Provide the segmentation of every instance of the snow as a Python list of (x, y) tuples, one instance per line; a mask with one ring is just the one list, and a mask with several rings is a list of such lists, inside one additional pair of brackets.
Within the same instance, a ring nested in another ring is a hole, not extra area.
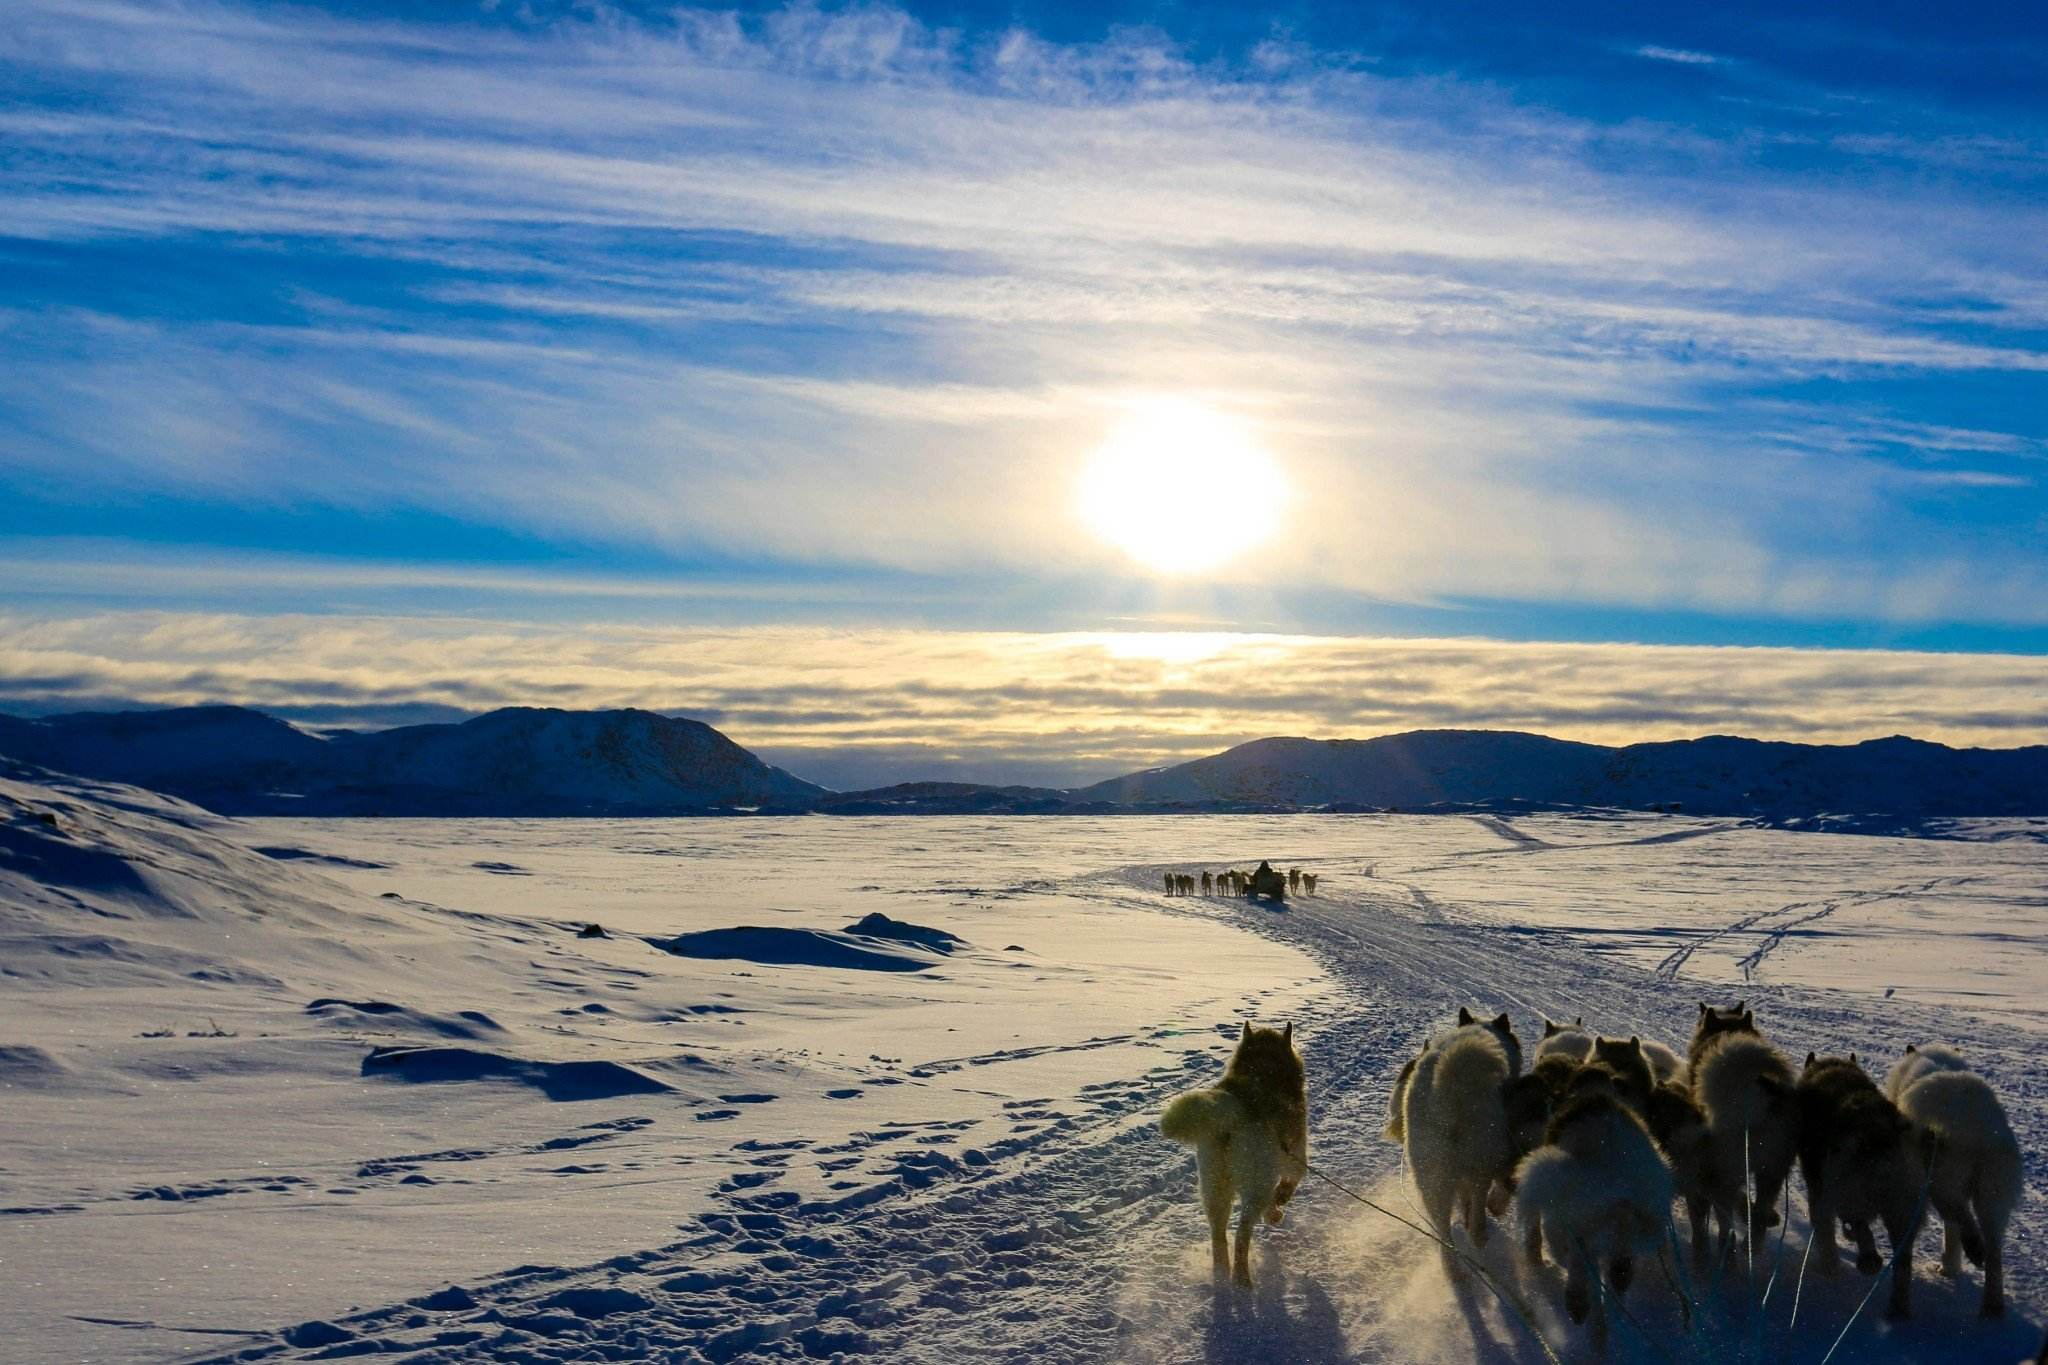
[[(1955, 1044), (1993, 1081), (2023, 1138), (2030, 1189), (2008, 1247), (2012, 1317), (1975, 1321), (1976, 1279), (1938, 1280), (1927, 1236), (1913, 1323), (1891, 1327), (1865, 1309), (1837, 1360), (2016, 1360), (2036, 1346), (2047, 1271), (2039, 1211), (2048, 1093), (2040, 1068), (2046, 848), (2021, 822), (1980, 822), (1944, 841), (1763, 830), (1732, 821), (1624, 815), (503, 820), (224, 820), (137, 790), (0, 768), (0, 1312), (9, 1359), (58, 1362), (382, 1354), (408, 1361), (825, 1358), (1186, 1361), (1542, 1359), (1526, 1327), (1475, 1281), (1454, 1290), (1421, 1237), (1316, 1180), (1256, 1243), (1254, 1292), (1215, 1294), (1187, 1156), (1154, 1130), (1164, 1099), (1216, 1075), (1240, 1017), (1295, 1021), (1309, 1063), (1317, 1167), (1392, 1212), (1415, 1218), (1394, 1148), (1379, 1137), (1388, 1085), (1409, 1051), (1461, 1005), (1510, 1011), (1527, 1042), (1545, 1014), (1681, 1044), (1696, 999), (1746, 997), (1787, 1052), (1858, 1049), (1877, 1071), (1911, 1041)], [(1611, 1359), (1820, 1359), (1870, 1282), (1796, 1277), (1805, 1217), (1796, 1197), (1786, 1242), (1765, 1264), (1690, 1285), (1702, 1308), (1691, 1335), (1655, 1269), (1640, 1268)], [(1280, 906), (1159, 894), (1160, 871), (1250, 866), (1263, 857), (1321, 872), (1321, 895)], [(1584, 1357), (1547, 1272), (1527, 1274), (1498, 1236), (1481, 1255), (1568, 1359)], [(732, 955), (678, 956), (678, 940)]]

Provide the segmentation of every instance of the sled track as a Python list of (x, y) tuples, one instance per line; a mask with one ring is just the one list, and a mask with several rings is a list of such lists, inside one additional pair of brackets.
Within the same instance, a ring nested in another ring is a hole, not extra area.
[[(1660, 961), (1654, 971), (1658, 979), (1672, 981), (1698, 950), (1735, 935), (1761, 928), (1764, 938), (1755, 949), (1738, 960), (1745, 981), (1752, 980), (1755, 969), (1780, 946), (1791, 931), (1826, 918), (1847, 907), (1868, 905), (1929, 894), (1939, 887), (1964, 883), (1969, 877), (1946, 876), (1883, 891), (1859, 892), (1817, 901), (1799, 902), (1752, 914), (1689, 941)], [(1794, 917), (1777, 924), (1765, 925), (1765, 921), (1788, 915)]]
[[(470, 1286), (464, 1298), (391, 1304), (341, 1321), (347, 1340), (289, 1344), (278, 1336), (186, 1357), (189, 1361), (300, 1360), (366, 1353), (419, 1365), (657, 1359), (687, 1362), (868, 1356), (904, 1362), (1391, 1360), (1411, 1358), (1394, 1336), (1402, 1309), (1386, 1304), (1365, 1336), (1344, 1326), (1362, 1255), (1371, 1274), (1408, 1276), (1432, 1251), (1410, 1232), (1392, 1233), (1365, 1253), (1345, 1241), (1368, 1215), (1313, 1181), (1298, 1193), (1285, 1226), (1258, 1233), (1256, 1297), (1213, 1296), (1185, 1266), (1206, 1259), (1189, 1154), (1155, 1132), (1157, 1109), (1173, 1092), (1214, 1079), (1215, 1052), (1194, 1051), (1118, 1087), (1114, 1102), (1061, 1115), (1031, 1134), (990, 1145), (978, 1165), (935, 1151), (930, 1163), (835, 1198), (806, 1199), (794, 1191), (732, 1191), (673, 1243), (579, 1268), (525, 1267)], [(1305, 950), (1328, 972), (1329, 989), (1295, 1019), (1311, 1077), (1312, 1157), (1321, 1168), (1408, 1208), (1396, 1148), (1380, 1138), (1389, 1087), (1404, 1058), (1460, 1004), (1511, 1011), (1525, 1036), (1539, 1015), (1583, 1014), (1609, 1032), (1638, 1032), (1675, 1043), (1689, 1006), (1669, 984), (1690, 950), (1648, 974), (1534, 933), (1418, 917), (1399, 896), (1348, 893), (1297, 899), (1277, 911), (1240, 900), (1160, 897), (1154, 868), (1084, 879), (1070, 889), (1133, 911), (1222, 919)], [(1837, 999), (1767, 988), (1766, 1022), (1804, 1046), (1840, 1046), (1868, 1036), (1870, 1024)], [(1965, 1034), (1942, 1012), (1886, 1002), (1886, 1032), (1955, 1039), (1981, 1058), (1994, 1077), (2033, 1066), (2027, 1039)], [(1489, 1359), (1536, 1360), (1535, 1350), (1506, 1332)], [(2040, 1266), (2014, 1264), (2015, 1301), (2039, 1291)], [(1218, 1020), (1219, 1045), (1234, 1026)]]

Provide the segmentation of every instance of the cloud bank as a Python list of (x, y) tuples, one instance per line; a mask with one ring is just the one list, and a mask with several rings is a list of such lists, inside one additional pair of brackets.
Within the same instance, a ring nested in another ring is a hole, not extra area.
[(798, 774), (843, 788), (932, 775), (1067, 785), (1215, 751), (1230, 744), (1275, 733), (1348, 738), (1437, 726), (1523, 729), (1608, 743), (1720, 733), (1842, 743), (1899, 732), (1956, 744), (2008, 745), (2048, 741), (2048, 660), (2021, 656), (1190, 633), (1007, 633), (781, 627), (714, 630), (365, 617), (343, 618), (149, 612), (103, 614), (59, 620), (0, 615), (0, 707), (21, 710), (233, 701), (319, 724), (386, 724), (459, 717), (499, 706), (640, 707), (701, 718)]

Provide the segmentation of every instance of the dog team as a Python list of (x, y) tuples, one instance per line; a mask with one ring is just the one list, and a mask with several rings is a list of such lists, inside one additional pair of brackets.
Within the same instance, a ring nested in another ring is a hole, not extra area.
[[(1451, 1276), (1464, 1274), (1449, 1237), (1455, 1220), (1480, 1247), (1488, 1241), (1489, 1219), (1511, 1213), (1531, 1265), (1548, 1255), (1563, 1268), (1565, 1311), (1605, 1342), (1607, 1297), (1626, 1295), (1639, 1258), (1656, 1259), (1670, 1234), (1674, 1200), (1685, 1205), (1696, 1264), (1730, 1256), (1738, 1234), (1755, 1248), (1780, 1221), (1779, 1201), (1795, 1163), (1803, 1177), (1812, 1229), (1811, 1269), (1826, 1276), (1839, 1271), (1838, 1227), (1852, 1237), (1864, 1275), (1884, 1268), (1871, 1225), (1882, 1223), (1895, 1262), (1888, 1316), (1909, 1316), (1913, 1242), (1930, 1208), (1944, 1223), (1942, 1273), (1957, 1276), (1964, 1258), (1982, 1269), (1982, 1316), (2004, 1312), (2002, 1241), (2023, 1187), (2019, 1144), (1992, 1087), (1949, 1047), (1910, 1045), (1879, 1086), (1854, 1056), (1808, 1056), (1797, 1070), (1761, 1031), (1745, 1001), (1727, 1009), (1700, 1003), (1687, 1056), (1636, 1035), (1620, 1040), (1548, 1019), (1528, 1061), (1507, 1013), (1481, 1020), (1466, 1009), (1403, 1067), (1393, 1089), (1385, 1135), (1400, 1143)], [(1275, 1223), (1308, 1169), (1305, 1073), (1292, 1033), (1246, 1025), (1219, 1084), (1176, 1097), (1161, 1116), (1164, 1135), (1195, 1148), (1216, 1273), (1249, 1286), (1249, 1243), (1260, 1219)], [(1233, 1202), (1238, 1212), (1234, 1252), (1226, 1237)]]
[[(1246, 872), (1231, 868), (1213, 874), (1205, 869), (1199, 875), (1170, 872), (1163, 873), (1164, 892), (1169, 896), (1186, 896), (1198, 894), (1205, 896), (1219, 895), (1242, 898), (1255, 895), (1254, 886), (1260, 879), (1260, 872), (1275, 873), (1268, 865), (1262, 862), (1260, 871)], [(1305, 872), (1298, 868), (1289, 868), (1284, 875), (1288, 894), (1316, 894), (1317, 874)]]

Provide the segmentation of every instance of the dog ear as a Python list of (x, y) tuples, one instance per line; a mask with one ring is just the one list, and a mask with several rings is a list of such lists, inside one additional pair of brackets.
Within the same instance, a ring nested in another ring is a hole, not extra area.
[(1734, 1012), (1741, 1014), (1747, 1014), (1748, 1010), (1746, 1000), (1739, 1000), (1734, 1007)]
[(1283, 1041), (1287, 1042), (1291, 1044), (1293, 1036), (1293, 1025), (1291, 1020), (1287, 1022), (1283, 1031)]
[(1545, 1017), (1543, 1027), (1543, 1037), (1547, 1038), (1553, 1036), (1560, 1031), (1561, 1026)]
[(1629, 1042), (1631, 1048), (1636, 1055), (1641, 1056), (1643, 1051), (1641, 1040), (1638, 1035), (1631, 1035)]
[(1573, 1022), (1575, 1027), (1584, 1027), (1584, 1021), (1583, 1016), (1576, 1016)]
[(1512, 1032), (1512, 1024), (1508, 1013), (1504, 1011), (1491, 1021), (1490, 1027), (1496, 1030)]
[(1698, 1012), (1702, 1017), (1707, 1016), (1710, 1012), (1710, 1006), (1703, 1001), (1698, 1004)]
[(1849, 1059), (1852, 1064), (1860, 1066), (1860, 1062), (1857, 1053), (1852, 1050), (1849, 1055)]
[(1469, 1008), (1461, 1006), (1458, 1015), (1458, 1025), (1462, 1027), (1476, 1022)]
[(1251, 1037), (1251, 1026), (1248, 1020), (1241, 1023), (1240, 1043), (1247, 1040)]
[(1815, 1066), (1817, 1059), (1817, 1052), (1810, 1050), (1805, 1060), (1805, 1066), (1810, 1067)]
[(1905, 1049), (1906, 1054), (1913, 1055), (1917, 1055), (1917, 1046), (1913, 1044), (1908, 1044)]

